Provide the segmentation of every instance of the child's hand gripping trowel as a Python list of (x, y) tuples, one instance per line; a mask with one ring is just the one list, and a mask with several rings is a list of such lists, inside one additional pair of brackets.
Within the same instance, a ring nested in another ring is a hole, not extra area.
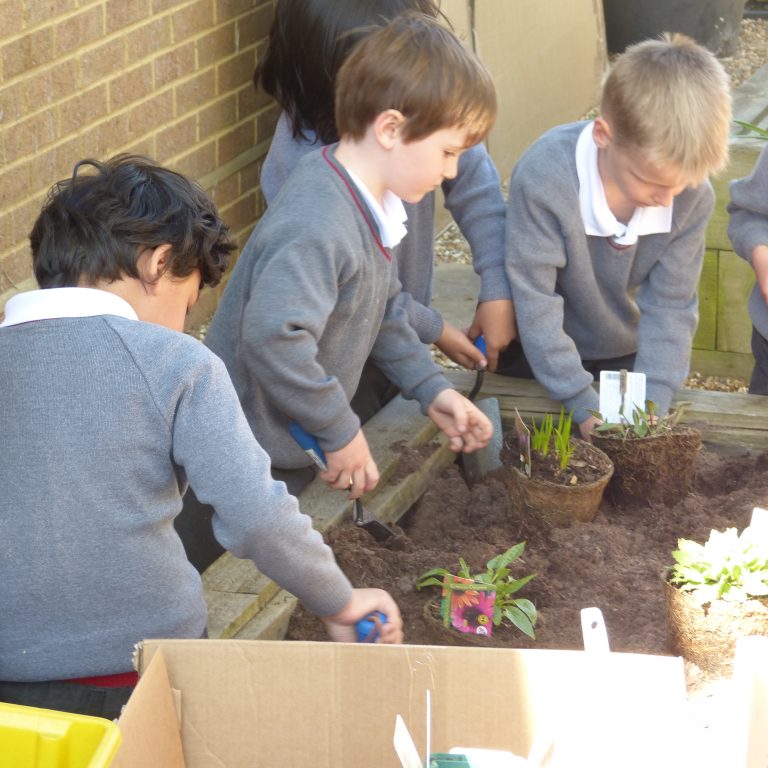
[[(482, 386), (485, 372), (485, 367), (478, 367), (474, 386), (468, 395), (469, 400), (475, 402), (476, 406), (482, 411), (491, 422), (493, 429), (493, 435), (487, 446), (471, 453), (463, 454), (462, 458), (466, 479), (472, 484), (480, 480), (489, 472), (499, 469), (502, 465), (500, 456), (503, 439), (499, 401), (495, 398), (484, 398), (476, 402), (474, 401)], [(484, 337), (480, 334), (474, 342), (476, 347), (486, 356), (487, 349)]]
[[(363, 506), (359, 498), (354, 500), (353, 519), (356, 525), (366, 530), (378, 541), (386, 541), (395, 534), (388, 526), (379, 520)], [(293, 438), (321, 470), (327, 470), (327, 463), (325, 455), (316, 438), (308, 433), (297, 422), (291, 421), (289, 425), (289, 432)]]

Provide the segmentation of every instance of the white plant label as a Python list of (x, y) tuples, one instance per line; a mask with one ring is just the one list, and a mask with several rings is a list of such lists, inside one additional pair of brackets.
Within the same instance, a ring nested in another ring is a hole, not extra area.
[(644, 373), (623, 371), (601, 371), (600, 378), (599, 410), (605, 421), (612, 423), (619, 423), (623, 420), (631, 423), (633, 411), (635, 407), (645, 410), (646, 394), (646, 377)]

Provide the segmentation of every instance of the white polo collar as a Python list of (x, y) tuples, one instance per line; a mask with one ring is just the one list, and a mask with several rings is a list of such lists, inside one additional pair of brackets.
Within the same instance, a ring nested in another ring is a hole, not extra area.
[(576, 163), (579, 186), (580, 211), (587, 235), (609, 237), (618, 245), (634, 245), (640, 236), (659, 233), (671, 232), (673, 208), (673, 202), (669, 206), (637, 207), (630, 221), (626, 225), (616, 219), (608, 206), (598, 168), (598, 148), (592, 137), (594, 121), (590, 121), (583, 129), (577, 141), (576, 150)]
[(382, 206), (363, 182), (351, 171), (345, 167), (347, 173), (364, 199), (376, 220), (382, 244), (389, 249), (398, 245), (408, 232), (405, 223), (407, 219), (407, 214), (401, 199), (388, 190), (384, 191)]
[(5, 317), (0, 327), (4, 327), (41, 320), (64, 318), (88, 317), (102, 315), (113, 315), (132, 320), (138, 320), (137, 314), (128, 302), (113, 293), (97, 289), (73, 287), (42, 289), (18, 294), (9, 299), (5, 306)]

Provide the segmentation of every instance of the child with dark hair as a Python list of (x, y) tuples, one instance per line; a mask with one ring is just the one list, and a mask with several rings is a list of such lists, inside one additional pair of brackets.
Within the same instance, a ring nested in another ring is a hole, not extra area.
[[(267, 47), (254, 75), (256, 85), (275, 98), (283, 110), (261, 174), (261, 188), (270, 205), (301, 157), (313, 150), (337, 142), (340, 134), (334, 103), (337, 74), (353, 46), (365, 35), (405, 11), (419, 11), (433, 18), (440, 14), (437, 4), (429, 0), (278, 0)], [(423, 343), (435, 343), (448, 357), (469, 368), (487, 362), (470, 340), (483, 333), (487, 344), (487, 361), (491, 369), (495, 369), (498, 352), (514, 338), (516, 332), (509, 285), (504, 272), (504, 205), (498, 174), (484, 147), (479, 143), (463, 153), (455, 177), (442, 180), (445, 204), (470, 244), (475, 270), (481, 277), (479, 304), (468, 336), (445, 320), (431, 305), (434, 266), (435, 194), (430, 190), (418, 203), (405, 202), (409, 231), (394, 251), (403, 292), (401, 299), (410, 322)], [(364, 421), (397, 390), (372, 365), (368, 365), (353, 405)]]
[(188, 482), (215, 511), (212, 527), (221, 544), (238, 556), (252, 559), (265, 574), (296, 595), (325, 622), (332, 640), (354, 640), (354, 622), (376, 609), (388, 615), (381, 641), (398, 643), (402, 634), (398, 608), (383, 590), (353, 590), (330, 551), (282, 484), (271, 480), (269, 459), (254, 439), (223, 364), (205, 346), (179, 330), (202, 285), (218, 283), (234, 245), (211, 200), (192, 182), (141, 157), (121, 156), (103, 163), (88, 159), (77, 164), (72, 177), (54, 186), (30, 234), (34, 270), (42, 289), (10, 298), (0, 330), (0, 422), (5, 456), (0, 466), (0, 606), (0, 700), (115, 718), (136, 681), (131, 669), (134, 644), (149, 637), (198, 638), (205, 635), (207, 616), (200, 577), (188, 560), (173, 526)]
[(239, 259), (206, 336), (206, 342), (226, 363), (255, 435), (295, 493), (307, 479), (293, 481), (311, 462), (288, 433), (292, 419), (317, 438), (327, 457), (328, 470), (321, 475), (326, 482), (357, 497), (376, 486), (379, 472), (350, 401), (368, 356), (447, 433), (454, 450), (472, 451), (486, 445), (492, 434), (491, 423), (472, 403), (453, 389), (414, 332), (401, 301), (397, 267), (390, 251), (405, 234), (403, 201), (417, 203), (444, 180), (455, 177), (461, 154), (487, 135), (497, 112), (492, 78), (476, 57), (437, 21), (423, 14), (401, 15), (360, 40), (339, 71), (336, 111), (341, 140), (304, 156), (252, 234)]

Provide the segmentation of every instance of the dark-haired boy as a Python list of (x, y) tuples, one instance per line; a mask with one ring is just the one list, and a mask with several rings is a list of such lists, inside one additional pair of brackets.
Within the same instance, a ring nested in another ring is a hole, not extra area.
[(401, 286), (390, 250), (404, 236), (407, 224), (402, 201), (417, 202), (447, 178), (454, 178), (461, 152), (484, 138), (494, 121), (496, 105), (491, 77), (476, 57), (435, 20), (420, 14), (404, 14), (362, 39), (347, 58), (338, 75), (336, 113), (340, 142), (304, 156), (254, 231), (238, 261), (207, 334), (206, 343), (225, 361), (256, 437), (295, 493), (306, 483), (305, 469), (312, 463), (291, 437), (287, 426), (292, 419), (317, 438), (328, 459), (328, 470), (321, 475), (326, 482), (357, 497), (376, 486), (379, 473), (350, 402), (369, 355), (405, 396), (416, 400), (449, 437), (454, 450), (472, 451), (487, 444), (493, 430), (488, 420), (472, 403), (451, 388), (410, 325), (399, 297)]
[(200, 638), (206, 631), (206, 610), (200, 577), (187, 559), (173, 525), (187, 481), (215, 511), (213, 527), (219, 542), (238, 556), (251, 558), (259, 568), (322, 617), (333, 640), (354, 640), (353, 622), (376, 609), (389, 617), (381, 640), (395, 643), (402, 637), (398, 607), (383, 590), (353, 590), (328, 548), (281, 483), (271, 480), (268, 457), (254, 440), (224, 366), (207, 348), (179, 330), (202, 285), (218, 283), (234, 245), (211, 200), (192, 182), (143, 158), (121, 156), (105, 163), (82, 161), (70, 179), (55, 185), (30, 234), (35, 274), (42, 289), (11, 298), (0, 331), (0, 425), (5, 456), (0, 464), (0, 604), (0, 700), (114, 718), (131, 691), (133, 646), (146, 637)]

